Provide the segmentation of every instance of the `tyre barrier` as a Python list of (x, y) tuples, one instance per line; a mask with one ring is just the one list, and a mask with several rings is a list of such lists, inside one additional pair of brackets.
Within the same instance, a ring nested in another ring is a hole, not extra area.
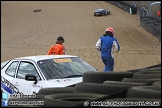
[[(107, 84), (92, 83), (78, 83), (80, 84), (76, 84), (74, 91), (74, 93), (92, 93), (101, 94), (108, 95), (112, 94), (121, 90), (125, 90), (133, 86), (131, 85), (115, 85), (109, 84), (111, 85)], [(122, 94), (118, 94), (118, 97), (123, 97), (126, 95)]]
[[(36, 98), (10, 98), (9, 101), (38, 101), (44, 101), (44, 105), (29, 105), (26, 107), (44, 107), (48, 106), (57, 107), (67, 107), (80, 106), (84, 105), (83, 100), (85, 101), (94, 100), (99, 101), (96, 99), (105, 99), (105, 96), (107, 100), (112, 100), (115, 98), (120, 98), (124, 99), (129, 98), (138, 98), (140, 99), (145, 98), (146, 100), (152, 98), (150, 99), (155, 99), (159, 100), (161, 97), (161, 71), (157, 71), (162, 67), (158, 68), (154, 67), (155, 70), (143, 71), (139, 71), (135, 73), (131, 72), (98, 72), (94, 74), (95, 73), (88, 72), (83, 75), (83, 82), (81, 83), (76, 84), (75, 87), (47, 88), (43, 88), (36, 94)], [(104, 95), (103, 96), (94, 98), (88, 97), (89, 98), (85, 98), (74, 96), (73, 98), (74, 93), (75, 94), (82, 94), (83, 97), (86, 93), (87, 94)], [(67, 94), (71, 94), (69, 93), (73, 94), (72, 96), (64, 96)], [(18, 106), (16, 105), (10, 105), (8, 106), (16, 107)], [(25, 105), (19, 105), (18, 107), (23, 107), (27, 105)], [(124, 92), (118, 93), (116, 93), (121, 91), (125, 91)], [(148, 85), (148, 83), (150, 83), (153, 85)], [(74, 106), (70, 104), (75, 103)], [(57, 94), (61, 95), (60, 96), (59, 98)], [(53, 97), (52, 97), (48, 95), (53, 95)], [(147, 77), (149, 76), (154, 76), (152, 77)], [(160, 76), (160, 77), (156, 77), (159, 76)], [(90, 80), (87, 79), (89, 78)]]
[(87, 72), (83, 74), (83, 82), (98, 83), (102, 83), (107, 80), (112, 81), (120, 81), (124, 78), (128, 78), (133, 77), (133, 73), (131, 72)]
[(56, 94), (46, 95), (44, 101), (44, 105), (42, 106), (47, 107), (75, 107), (81, 105), (86, 106), (87, 104), (86, 102), (97, 99), (97, 98), (101, 98), (107, 96), (105, 95), (98, 94), (86, 93), (68, 93), (64, 94), (60, 93), (58, 94)]
[(129, 82), (142, 83), (146, 83), (151, 84), (157, 81), (160, 81), (162, 79), (160, 78), (153, 78), (155, 79), (151, 78), (125, 78), (121, 81), (124, 82)]
[(152, 84), (153, 86), (157, 86), (161, 87), (161, 79), (160, 81), (156, 81), (153, 83)]
[(126, 97), (143, 98), (152, 98), (161, 99), (161, 87), (155, 86), (151, 86), (153, 85), (149, 86), (136, 86), (129, 88), (126, 94)]
[(158, 74), (161, 74), (161, 72), (159, 71), (149, 70), (151, 71), (141, 71), (134, 73), (137, 74), (156, 74), (154, 75)]
[(161, 72), (161, 67), (157, 67), (159, 68), (147, 68), (141, 69), (129, 70), (125, 72), (133, 72), (133, 73), (145, 71), (149, 72), (150, 71), (151, 72), (156, 71), (157, 72)]
[(161, 78), (161, 72), (157, 71), (140, 71), (142, 72), (138, 72), (134, 73), (133, 78)]
[(43, 88), (39, 90), (38, 94), (46, 94), (46, 95), (60, 93), (74, 93), (74, 87), (58, 87), (56, 88)]
[(161, 72), (161, 67), (155, 67), (153, 68), (146, 68), (139, 70), (142, 71), (156, 71)]
[(136, 73), (134, 72), (145, 71), (157, 71), (161, 72), (161, 64), (157, 65), (156, 65), (144, 68), (140, 69), (129, 70), (125, 72), (132, 72)]
[(147, 83), (143, 83), (137, 82), (139, 83), (135, 82), (129, 82), (115, 81), (104, 81), (103, 84), (114, 85), (125, 85), (138, 86), (149, 85), (151, 85)]

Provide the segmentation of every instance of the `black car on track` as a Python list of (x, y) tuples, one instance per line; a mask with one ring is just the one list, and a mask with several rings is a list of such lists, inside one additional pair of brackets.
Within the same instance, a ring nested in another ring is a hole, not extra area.
[(102, 9), (98, 9), (94, 11), (94, 16), (105, 16), (111, 13), (110, 12), (109, 10)]

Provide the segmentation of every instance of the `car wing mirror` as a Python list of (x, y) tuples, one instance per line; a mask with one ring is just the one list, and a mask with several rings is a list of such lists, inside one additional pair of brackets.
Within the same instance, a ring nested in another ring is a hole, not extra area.
[(36, 76), (32, 74), (28, 74), (26, 75), (25, 76), (25, 80), (30, 81), (34, 81), (34, 84), (38, 84), (36, 83), (38, 82)]

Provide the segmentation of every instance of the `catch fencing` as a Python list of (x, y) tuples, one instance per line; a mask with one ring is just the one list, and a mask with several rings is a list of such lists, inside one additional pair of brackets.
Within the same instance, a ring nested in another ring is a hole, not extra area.
[[(133, 14), (137, 14), (139, 16), (140, 20), (140, 26), (148, 32), (154, 36), (161, 42), (161, 16), (160, 19), (157, 15), (158, 8), (152, 9), (150, 5), (149, 6), (150, 2), (146, 1), (140, 1), (142, 2), (138, 1), (135, 2), (131, 1), (105, 1), (110, 3), (129, 13), (133, 15)], [(157, 8), (159, 6), (160, 11), (161, 9), (161, 4), (159, 4), (158, 6), (157, 4)]]

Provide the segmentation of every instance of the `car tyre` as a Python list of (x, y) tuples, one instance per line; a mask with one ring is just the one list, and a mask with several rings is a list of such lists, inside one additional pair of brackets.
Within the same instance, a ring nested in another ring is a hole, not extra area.
[(55, 94), (47, 95), (46, 94), (45, 99), (44, 103), (46, 103), (42, 106), (49, 107), (76, 107), (82, 105), (84, 105), (85, 102), (93, 100), (107, 96), (105, 95), (97, 94), (87, 93), (68, 93), (64, 94), (60, 93), (59, 94)]
[(156, 81), (153, 83), (152, 84), (153, 86), (157, 86), (161, 87), (161, 79), (160, 81)]
[(132, 78), (133, 77), (133, 73), (131, 72), (87, 72), (83, 74), (83, 82), (96, 83), (103, 83), (103, 82), (108, 80), (111, 81), (122, 81), (123, 78)]
[(137, 82), (139, 83), (135, 82), (129, 82), (115, 81), (104, 81), (103, 84), (114, 85), (126, 85), (137, 86), (150, 85), (152, 84), (145, 83), (141, 83)]
[(134, 73), (133, 78), (161, 78), (161, 72), (157, 71), (142, 71)]
[(43, 88), (39, 90), (38, 94), (45, 94), (46, 95), (60, 93), (74, 93), (74, 87), (58, 87), (56, 88)]
[(151, 86), (153, 85), (149, 86), (136, 86), (129, 88), (126, 94), (126, 97), (143, 98), (152, 98), (161, 99), (161, 87), (155, 86)]
[(159, 79), (153, 78), (125, 78), (121, 81), (124, 82), (130, 82), (143, 83), (151, 83), (151, 84), (155, 82), (156, 81), (160, 81), (162, 79), (158, 78)]
[[(108, 95), (112, 94), (116, 92), (119, 92), (121, 90), (125, 90), (133, 86), (131, 85), (117, 85), (113, 84), (115, 85), (112, 84), (108, 85), (110, 84), (105, 84), (91, 83), (78, 83), (80, 84), (76, 84), (74, 91), (74, 93), (90, 93), (103, 94)], [(120, 97), (122, 94), (119, 94)]]

